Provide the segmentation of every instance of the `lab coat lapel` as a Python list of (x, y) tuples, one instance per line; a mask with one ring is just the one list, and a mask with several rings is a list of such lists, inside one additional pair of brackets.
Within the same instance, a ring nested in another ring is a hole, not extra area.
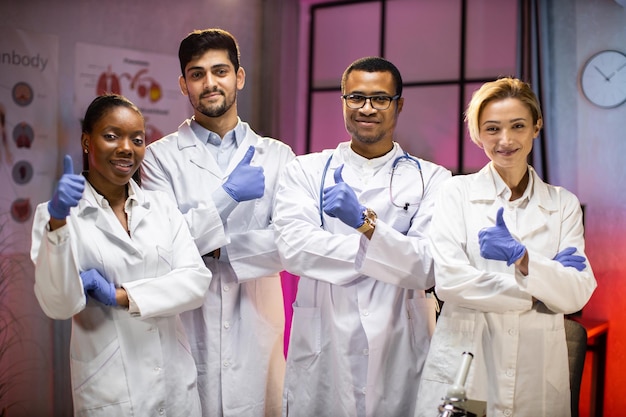
[(486, 216), (492, 224), (495, 224), (497, 211), (500, 207), (495, 198), (496, 192), (494, 180), (487, 164), (475, 176), (469, 187), (468, 195), (469, 199), (472, 204), (482, 204), (486, 206), (485, 213)]
[(121, 246), (133, 247), (132, 240), (113, 216), (105, 216), (91, 192), (86, 189), (79, 203), (79, 215), (95, 224), (95, 226)]
[(150, 202), (146, 201), (145, 194), (143, 190), (132, 181), (131, 180), (131, 185), (136, 196), (137, 200), (137, 204), (133, 207), (132, 212), (132, 221), (130, 225), (130, 233), (132, 237), (135, 231), (139, 226), (143, 220), (150, 212)]
[(178, 145), (179, 151), (181, 151), (188, 155), (191, 163), (207, 171), (222, 180), (223, 174), (213, 156), (209, 151), (207, 146), (204, 142), (197, 138), (190, 125), (191, 121), (188, 119), (178, 127)]
[[(368, 191), (389, 193), (388, 189), (391, 183), (392, 167), (395, 161), (400, 157), (404, 155), (404, 152), (398, 144), (395, 148), (394, 154), (379, 170), (372, 179), (367, 188)], [(412, 190), (419, 184), (415, 184), (415, 178), (414, 174), (418, 172), (416, 167), (411, 166), (410, 171), (398, 170), (393, 179), (394, 196), (398, 194), (399, 190)], [(410, 173), (407, 175), (402, 175), (406, 173)], [(421, 191), (421, 183), (419, 186)], [(411, 164), (413, 162), (406, 162)]]
[[(517, 237), (522, 240), (545, 226), (551, 212), (557, 211), (556, 203), (550, 197), (548, 189), (546, 185), (538, 176), (532, 167), (529, 166), (530, 175), (533, 177), (533, 195), (526, 210), (530, 214), (526, 223), (518, 232)], [(496, 194), (495, 184), (488, 165), (479, 171), (470, 187), (469, 194), (470, 202), (478, 204), (480, 203), (490, 205), (486, 210), (486, 217), (495, 225), (496, 215), (500, 205), (495, 198)]]
[(96, 227), (102, 230), (103, 233), (107, 235), (113, 240), (118, 241), (121, 246), (133, 246), (129, 236), (124, 231), (120, 224), (115, 219), (116, 223), (112, 223), (114, 219), (101, 215), (101, 213), (98, 213), (96, 219)]
[(533, 178), (533, 197), (530, 201), (527, 209), (530, 215), (528, 216), (529, 221), (520, 232), (520, 239), (524, 239), (530, 235), (534, 234), (538, 230), (544, 228), (548, 222), (551, 215), (558, 209), (557, 204), (551, 197), (547, 186), (536, 173), (532, 167), (528, 167)]
[[(391, 167), (394, 159), (391, 159), (390, 161), (380, 168), (380, 170), (376, 173), (367, 186), (364, 187), (366, 190), (371, 191), (376, 193), (384, 191), (388, 193), (388, 190), (384, 190), (389, 187), (391, 171)], [(399, 187), (396, 189), (404, 189), (403, 183), (403, 179), (398, 175), (395, 179), (397, 182), (394, 183), (394, 187)], [(413, 177), (410, 182), (414, 181)], [(405, 176), (405, 182), (407, 177)]]
[(250, 146), (254, 146), (256, 147), (255, 153), (250, 164), (250, 165), (257, 166), (263, 165), (257, 161), (264, 157), (262, 155), (265, 149), (256, 148), (257, 140), (257, 136), (246, 124), (245, 135), (243, 140), (238, 147), (234, 155), (231, 159), (229, 163), (226, 175), (230, 175), (230, 174), (243, 158), (249, 147)]
[[(387, 193), (390, 181), (391, 169), (392, 165), (396, 158), (404, 154), (399, 145), (395, 147), (394, 155), (382, 166), (380, 168), (370, 180), (366, 183), (359, 178), (352, 181), (344, 174), (344, 180), (356, 190), (370, 194)], [(404, 188), (403, 179), (398, 176), (393, 180), (397, 180), (393, 185), (396, 186), (400, 189)], [(414, 181), (414, 177), (411, 177), (410, 181)], [(405, 181), (407, 180), (409, 176), (405, 176)]]
[(494, 202), (496, 194), (495, 183), (488, 165), (484, 167), (475, 175), (474, 180), (470, 185), (468, 194), (471, 203), (485, 203)]
[(334, 179), (334, 174), (336, 169), (344, 163), (343, 157), (337, 148), (329, 152), (327, 151), (319, 153), (320, 159), (319, 172), (321, 189), (331, 186), (335, 184)]

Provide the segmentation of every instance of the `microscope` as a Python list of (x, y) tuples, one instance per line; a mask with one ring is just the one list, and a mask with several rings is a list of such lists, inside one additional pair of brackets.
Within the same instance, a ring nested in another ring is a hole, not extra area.
[(439, 413), (437, 417), (475, 417), (477, 415), (466, 410), (465, 403), (467, 399), (466, 396), (465, 384), (473, 356), (473, 354), (469, 352), (463, 352), (462, 362), (455, 379), (453, 383), (448, 389), (445, 396), (442, 398), (443, 402), (438, 408)]

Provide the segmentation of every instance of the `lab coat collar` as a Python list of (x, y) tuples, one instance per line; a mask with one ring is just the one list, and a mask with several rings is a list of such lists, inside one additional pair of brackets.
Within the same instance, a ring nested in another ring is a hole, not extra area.
[[(108, 201), (94, 189), (88, 181), (86, 181), (85, 191), (78, 205), (78, 215), (85, 218), (92, 218), (98, 228), (104, 233), (119, 241), (121, 244), (128, 245), (134, 248), (134, 244), (128, 235), (118, 224), (111, 224), (111, 216), (100, 215), (100, 209), (110, 209)], [(128, 185), (129, 189), (129, 196), (126, 203), (132, 206), (131, 212), (133, 217), (130, 222), (130, 230), (131, 236), (150, 210), (150, 202), (146, 200), (145, 192), (131, 179)]]
[[(190, 157), (190, 161), (197, 166), (210, 172), (218, 178), (222, 178), (228, 175), (237, 165), (243, 157), (249, 146), (257, 144), (257, 136), (252, 130), (247, 123), (242, 121), (238, 117), (238, 122), (235, 128), (235, 139), (238, 145), (238, 148), (230, 162), (227, 171), (223, 174), (211, 153), (207, 148), (206, 139), (204, 141), (200, 140), (192, 127), (192, 123), (198, 123), (189, 118), (179, 126), (177, 143), (179, 151), (186, 148), (195, 147), (197, 152), (194, 152)], [(251, 163), (252, 165), (257, 157), (257, 153), (262, 153), (263, 150), (258, 149)]]
[[(196, 138), (206, 146), (210, 146), (209, 141), (211, 135), (214, 135), (216, 139), (220, 137), (216, 133), (202, 126), (192, 117), (188, 123), (190, 128), (196, 136)], [(237, 124), (232, 130), (226, 133), (223, 140), (234, 140), (238, 146), (240, 146), (246, 135), (250, 127), (237, 116)]]
[[(100, 207), (105, 208), (109, 207), (108, 201), (100, 194), (95, 189), (87, 180), (85, 183), (85, 190), (81, 199), (78, 205), (79, 213), (95, 209), (99, 206)], [(129, 187), (127, 205), (128, 201), (135, 202), (138, 206), (142, 206), (149, 209), (150, 205), (150, 202), (146, 200), (145, 192), (132, 178), (127, 186)]]
[(370, 169), (377, 170), (381, 168), (393, 158), (395, 157), (399, 149), (401, 153), (400, 146), (394, 142), (392, 150), (385, 154), (379, 157), (370, 159), (364, 157), (354, 152), (350, 146), (350, 142), (345, 142), (340, 144), (338, 148), (342, 153), (346, 162), (358, 168)]
[(189, 147), (196, 147), (200, 143), (204, 144), (206, 142), (206, 138), (204, 142), (199, 139), (196, 135), (194, 131), (191, 126), (192, 122), (192, 119), (186, 119), (178, 128), (178, 135), (177, 142), (179, 151)]
[[(497, 195), (497, 191), (494, 178), (494, 172), (489, 163), (475, 174), (474, 181), (470, 184), (469, 195), (470, 201), (474, 202), (485, 201), (494, 201)], [(528, 166), (531, 177), (533, 198), (537, 200), (537, 205), (548, 211), (553, 211), (557, 209), (556, 204), (551, 197), (547, 186), (532, 167)]]
[[(208, 148), (206, 143), (207, 139), (201, 140), (199, 138), (192, 127), (192, 119), (187, 119), (178, 127), (177, 142), (178, 150), (182, 152), (187, 149), (185, 153), (189, 156), (189, 161), (195, 165), (211, 173), (217, 178), (221, 179), (223, 175), (217, 163)], [(196, 148), (193, 150), (189, 148)]]
[[(350, 168), (342, 172), (343, 179), (356, 190), (362, 191), (360, 188), (361, 180), (368, 175), (367, 171), (376, 171), (372, 177), (371, 175), (371, 180), (365, 188), (369, 190), (376, 190), (388, 187), (389, 183), (389, 176), (391, 172), (391, 165), (396, 158), (404, 154), (404, 152), (398, 143), (394, 143), (393, 149), (386, 154), (380, 157), (372, 159), (365, 158), (355, 153), (350, 146), (350, 142), (342, 142), (337, 147), (333, 153), (333, 158), (329, 167), (328, 176), (332, 178), (336, 169), (343, 164), (347, 164)], [(351, 174), (360, 178), (351, 178)]]
[[(529, 234), (544, 226), (546, 221), (545, 217), (558, 210), (557, 203), (551, 196), (547, 185), (537, 174), (533, 168), (529, 165), (528, 167), (531, 178), (530, 183), (532, 187), (530, 191), (531, 198), (526, 210), (536, 212), (530, 217), (532, 224), (527, 225), (526, 231), (523, 236), (518, 236), (522, 239)], [(468, 195), (471, 203), (478, 203), (489, 204), (492, 206), (487, 211), (487, 217), (495, 223), (497, 211), (501, 205), (497, 199), (498, 191), (496, 187), (496, 182), (494, 178), (495, 170), (491, 167), (489, 163), (474, 175), (474, 181), (471, 182)]]

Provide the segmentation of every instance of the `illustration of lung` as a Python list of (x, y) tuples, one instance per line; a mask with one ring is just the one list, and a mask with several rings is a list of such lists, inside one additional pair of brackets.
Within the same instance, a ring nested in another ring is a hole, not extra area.
[(13, 131), (13, 139), (15, 143), (18, 148), (30, 148), (34, 138), (34, 132), (31, 126), (25, 122), (19, 122), (15, 127)]
[(30, 218), (32, 211), (30, 200), (26, 198), (19, 198), (14, 201), (11, 206), (11, 216), (13, 220), (19, 223), (24, 223)]
[(110, 66), (109, 66), (108, 70), (100, 75), (97, 84), (97, 89), (96, 94), (101, 95), (106, 93), (110, 93), (121, 94), (121, 90), (119, 78), (116, 73), (112, 72)]

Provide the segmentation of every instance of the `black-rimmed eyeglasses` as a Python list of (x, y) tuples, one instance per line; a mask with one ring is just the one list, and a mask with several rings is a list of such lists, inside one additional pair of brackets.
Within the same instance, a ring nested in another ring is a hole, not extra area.
[(349, 94), (340, 96), (344, 99), (347, 106), (352, 109), (361, 109), (369, 99), (371, 107), (377, 110), (387, 110), (390, 106), (392, 101), (396, 100), (401, 96), (397, 95), (393, 96), (394, 97), (383, 95), (367, 96), (356, 94)]

